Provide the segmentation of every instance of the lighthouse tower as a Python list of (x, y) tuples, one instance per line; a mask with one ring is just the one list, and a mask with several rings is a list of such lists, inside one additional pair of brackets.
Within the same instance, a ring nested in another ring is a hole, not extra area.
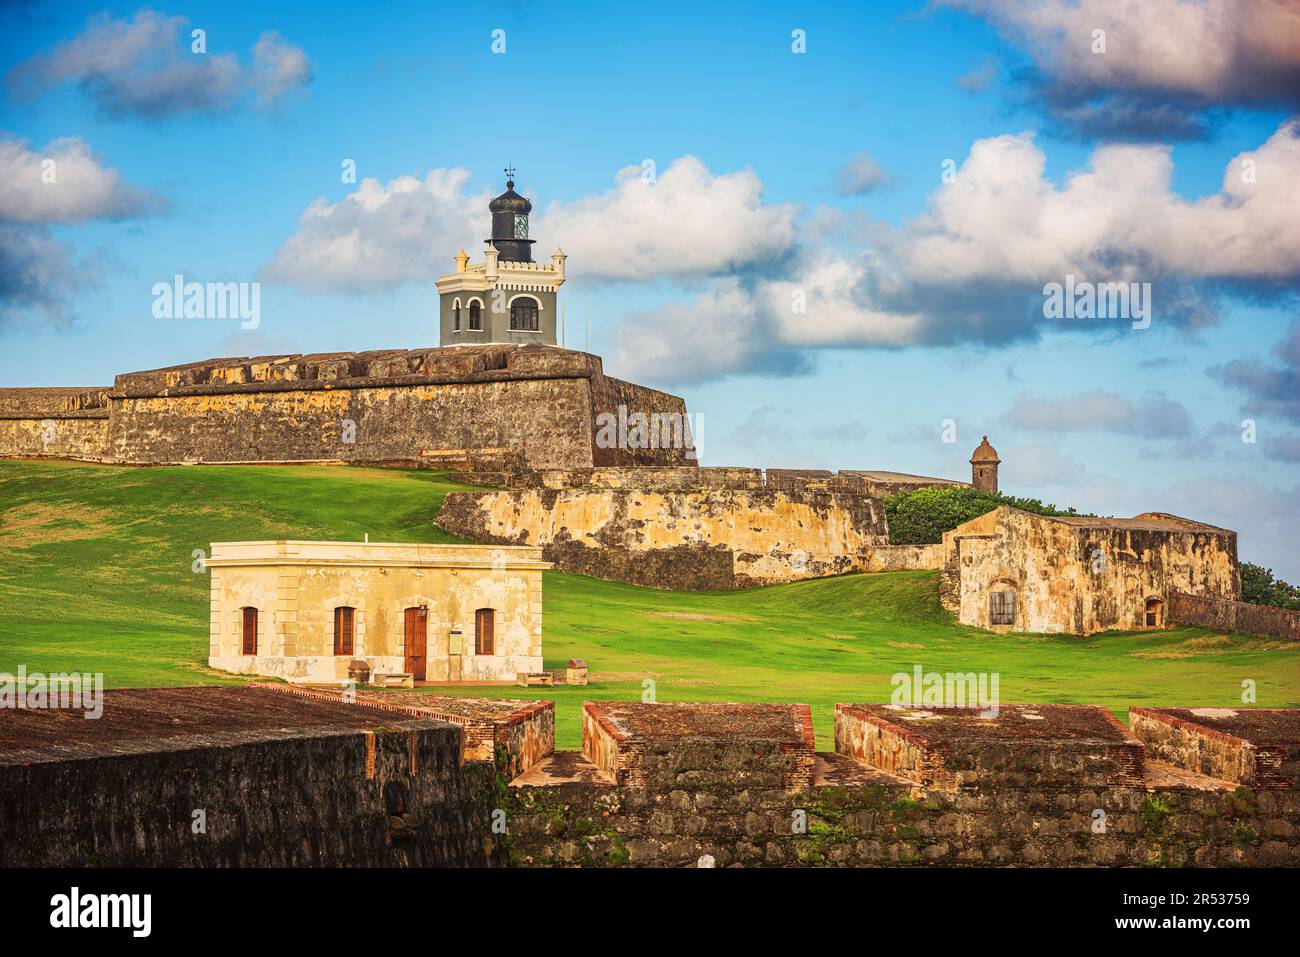
[(456, 258), (456, 271), (438, 278), (440, 346), (493, 343), (539, 343), (553, 345), (557, 344), (557, 294), (565, 279), (565, 254), (558, 248), (547, 264), (532, 261), (533, 240), (528, 233), (532, 203), (514, 190), (513, 169), (507, 168), (506, 191), (490, 201), (491, 237), (485, 241), (483, 262), (473, 263), (462, 248)]

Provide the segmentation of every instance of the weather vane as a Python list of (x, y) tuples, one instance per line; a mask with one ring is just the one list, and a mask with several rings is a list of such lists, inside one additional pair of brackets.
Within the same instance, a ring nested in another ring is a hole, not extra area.
[(508, 178), (512, 180), (515, 174), (515, 169), (511, 163), (504, 170)]

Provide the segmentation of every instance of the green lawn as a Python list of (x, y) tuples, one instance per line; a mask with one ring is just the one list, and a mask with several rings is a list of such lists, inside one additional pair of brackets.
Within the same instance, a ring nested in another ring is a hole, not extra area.
[[(812, 704), (819, 748), (832, 747), (832, 705), (838, 701), (888, 700), (891, 675), (921, 664), (926, 671), (998, 672), (1002, 701), (1094, 702), (1122, 716), (1129, 705), (1240, 705), (1242, 680), (1256, 681), (1259, 706), (1300, 706), (1300, 645), (1191, 628), (1079, 638), (992, 635), (952, 623), (937, 604), (937, 573), (917, 572), (853, 576), (731, 593), (665, 592), (551, 572), (545, 578), (544, 652), (548, 669), (582, 656), (593, 669), (587, 688), (531, 689), (526, 696), (557, 700), (557, 745), (569, 749), (580, 744), (579, 707), (584, 698), (641, 698), (643, 681), (653, 679), (658, 700), (790, 700)], [(127, 469), (53, 462), (0, 462), (0, 671), (102, 671), (110, 688), (241, 681), (207, 669), (207, 577), (191, 570), (192, 552), (214, 541), (268, 538), (330, 538), (385, 541), (453, 541), (431, 523), (446, 491), (462, 487), (430, 471), (311, 467), (182, 467)], [(524, 697), (523, 688), (452, 688), (452, 693)]]

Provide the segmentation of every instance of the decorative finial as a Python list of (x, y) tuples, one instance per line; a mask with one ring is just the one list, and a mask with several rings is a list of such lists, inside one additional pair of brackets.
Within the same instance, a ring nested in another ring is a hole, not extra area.
[(513, 188), (514, 182), (515, 169), (512, 163), (503, 169), (507, 176), (507, 188)]

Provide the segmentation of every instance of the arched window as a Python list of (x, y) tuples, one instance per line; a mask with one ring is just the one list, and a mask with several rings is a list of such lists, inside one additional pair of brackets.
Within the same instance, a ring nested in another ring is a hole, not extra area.
[(461, 304), (459, 299), (456, 299), (453, 304), (453, 327), (454, 331), (460, 331), (461, 327)]
[(241, 609), (242, 629), (242, 655), (257, 655), (258, 608), (253, 607), (245, 607)]
[(350, 655), (354, 654), (355, 608), (346, 606), (339, 606), (334, 609), (334, 655)]
[(475, 617), (475, 655), (494, 655), (494, 610), (490, 608), (484, 608), (476, 610)]
[(480, 301), (476, 300), (472, 300), (469, 305), (469, 329), (472, 331), (482, 331), (482, 326), (481, 310), (482, 306)]
[(535, 299), (520, 296), (513, 301), (510, 308), (510, 330), (515, 331), (538, 331), (539, 327), (538, 314), (538, 304)]

